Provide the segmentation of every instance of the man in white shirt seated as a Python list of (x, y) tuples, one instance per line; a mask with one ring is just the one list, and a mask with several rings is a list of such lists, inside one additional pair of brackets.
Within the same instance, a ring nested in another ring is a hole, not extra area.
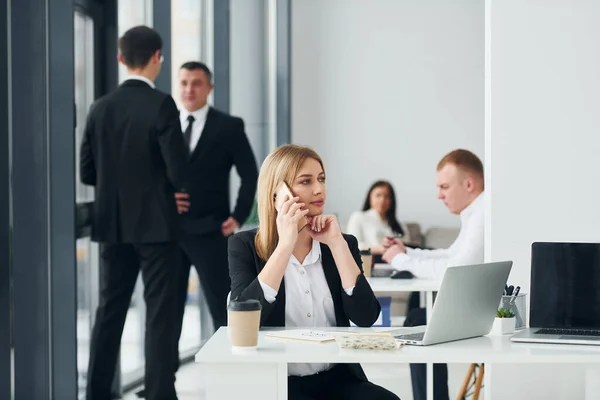
[(438, 164), (437, 173), (438, 198), (442, 200), (451, 213), (460, 215), (461, 223), (460, 233), (452, 245), (448, 249), (426, 250), (406, 248), (400, 239), (393, 240), (385, 239), (384, 246), (388, 248), (383, 255), (383, 259), (397, 270), (408, 270), (417, 278), (438, 279), (442, 278), (446, 269), (451, 266), (475, 264), (483, 262), (484, 254), (484, 185), (483, 166), (478, 157), (469, 151), (459, 149), (448, 154)]
[[(483, 263), (484, 259), (484, 176), (483, 165), (480, 159), (470, 151), (460, 149), (449, 152), (437, 165), (437, 176), (438, 198), (442, 200), (451, 213), (460, 215), (461, 223), (460, 233), (452, 245), (447, 249), (423, 250), (406, 248), (400, 240), (386, 240), (383, 245), (387, 248), (382, 257), (384, 261), (390, 264), (397, 270), (410, 271), (416, 278), (441, 279), (446, 269), (453, 266)], [(411, 364), (411, 372), (414, 400), (426, 399), (426, 368), (424, 364)], [(434, 367), (434, 397), (436, 399), (449, 399), (447, 383), (447, 365), (437, 363)], [(426, 324), (425, 309), (412, 309), (407, 314), (405, 326), (416, 326)]]

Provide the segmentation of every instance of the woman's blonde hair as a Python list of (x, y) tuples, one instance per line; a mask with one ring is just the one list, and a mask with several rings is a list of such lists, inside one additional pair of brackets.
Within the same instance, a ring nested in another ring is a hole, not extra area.
[(303, 146), (289, 144), (280, 146), (271, 152), (264, 161), (261, 167), (258, 179), (257, 202), (259, 225), (258, 232), (255, 238), (255, 246), (259, 257), (265, 261), (272, 255), (279, 241), (276, 223), (277, 212), (275, 209), (274, 196), (281, 183), (285, 182), (291, 187), (294, 180), (306, 159), (311, 158), (319, 162), (324, 171), (323, 163), (320, 157), (313, 149)]

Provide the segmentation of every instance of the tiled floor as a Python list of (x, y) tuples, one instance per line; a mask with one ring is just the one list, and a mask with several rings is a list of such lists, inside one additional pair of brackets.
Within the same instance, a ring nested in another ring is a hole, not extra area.
[[(409, 367), (405, 365), (370, 364), (363, 366), (367, 375), (371, 381), (387, 388), (395, 393), (403, 400), (412, 400), (412, 396)], [(199, 365), (191, 363), (183, 367), (178, 374), (176, 384), (179, 400), (204, 400), (204, 381), (201, 375)], [(449, 366), (449, 382), (450, 398), (455, 398), (465, 376), (468, 366), (467, 364), (454, 364)], [(125, 397), (125, 400), (135, 400), (138, 398), (134, 394), (130, 394)]]

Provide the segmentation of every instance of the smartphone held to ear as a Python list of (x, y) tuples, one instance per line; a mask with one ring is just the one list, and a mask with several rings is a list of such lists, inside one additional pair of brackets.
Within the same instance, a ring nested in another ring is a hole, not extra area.
[(280, 185), (275, 193), (274, 197), (275, 205), (275, 209), (279, 212), (284, 202), (294, 197), (288, 185), (284, 182), (283, 181), (281, 185)]
[[(275, 197), (274, 199), (275, 205), (275, 209), (279, 212), (284, 202), (294, 197), (294, 196), (289, 187), (285, 182), (282, 182), (275, 193)], [(308, 222), (305, 216), (298, 221), (298, 231), (301, 231), (308, 223)]]

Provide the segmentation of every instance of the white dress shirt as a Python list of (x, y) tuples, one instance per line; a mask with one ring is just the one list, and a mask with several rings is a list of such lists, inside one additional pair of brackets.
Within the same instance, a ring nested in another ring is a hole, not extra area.
[[(382, 219), (378, 211), (372, 209), (365, 211), (358, 211), (351, 214), (347, 227), (346, 233), (354, 235), (358, 241), (360, 249), (365, 249), (371, 247), (383, 245), (383, 241), (386, 236), (393, 236), (394, 233), (386, 221)], [(410, 242), (409, 232), (407, 227), (403, 224), (400, 224), (404, 233), (403, 240)]]
[[(294, 255), (291, 256), (284, 274), (286, 303), (285, 304), (285, 327), (311, 328), (332, 327), (337, 325), (333, 301), (331, 293), (325, 277), (321, 257), (321, 250), (319, 241), (313, 240), (312, 248), (301, 264)], [(288, 367), (288, 375), (301, 376), (311, 375), (331, 368), (332, 364), (310, 364), (290, 363)], [(259, 280), (266, 301), (273, 303), (276, 299), (277, 291)], [(354, 287), (345, 290), (350, 297), (353, 292)]]
[(147, 78), (143, 76), (139, 75), (129, 75), (124, 79), (127, 80), (139, 80), (144, 82), (148, 84), (150, 87), (155, 88), (155, 86), (154, 82)]
[(199, 109), (195, 111), (191, 112), (185, 109), (180, 109), (180, 119), (182, 132), (186, 132), (185, 131), (189, 123), (188, 118), (191, 114), (194, 118), (189, 146), (191, 153), (195, 148), (199, 140), (205, 125), (209, 107), (208, 103), (206, 105)]
[(458, 237), (448, 249), (429, 250), (413, 249), (407, 248), (407, 254), (400, 253), (392, 259), (391, 264), (396, 270), (409, 270), (415, 277), (429, 279), (441, 279), (447, 267), (484, 263), (484, 257), (484, 193), (481, 193), (471, 204), (460, 213), (461, 227)]

